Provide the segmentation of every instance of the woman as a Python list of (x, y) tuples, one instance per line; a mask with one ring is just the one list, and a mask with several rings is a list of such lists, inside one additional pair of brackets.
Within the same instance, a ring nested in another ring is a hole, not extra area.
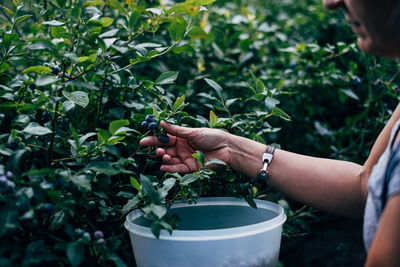
[[(201, 150), (207, 159), (217, 158), (225, 162), (233, 169), (253, 178), (264, 178), (268, 185), (301, 202), (322, 210), (353, 218), (364, 218), (364, 242), (368, 253), (366, 266), (400, 266), (400, 163), (400, 158), (396, 161), (396, 149), (399, 137), (397, 134), (400, 123), (400, 106), (398, 106), (377, 139), (366, 162), (363, 166), (350, 162), (305, 156), (278, 149), (274, 150), (258, 142), (230, 134), (220, 130), (204, 128), (190, 128), (172, 125), (162, 121), (161, 125), (169, 135), (168, 149), (158, 148), (155, 154), (163, 159), (162, 171), (186, 173), (198, 170), (198, 162), (191, 155), (197, 150)], [(346, 12), (346, 19), (351, 23), (353, 31), (357, 34), (359, 48), (366, 52), (390, 58), (400, 57), (400, 36), (397, 32), (398, 26), (396, 22), (400, 22), (400, 1), (392, 0), (375, 1), (371, 0), (323, 0), (324, 6), (330, 9), (344, 8)], [(141, 140), (141, 146), (166, 145), (153, 136)]]

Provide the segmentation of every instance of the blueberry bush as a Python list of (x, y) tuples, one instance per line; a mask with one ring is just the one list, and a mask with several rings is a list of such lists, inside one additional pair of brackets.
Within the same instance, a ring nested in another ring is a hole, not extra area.
[(0, 265), (31, 266), (45, 263), (78, 266), (105, 265), (134, 266), (128, 233), (123, 226), (126, 214), (132, 210), (140, 208), (151, 222), (152, 231), (156, 237), (162, 228), (172, 232), (179, 224), (179, 218), (167, 215), (170, 203), (179, 201), (194, 202), (199, 196), (236, 196), (244, 199), (253, 207), (255, 197), (281, 202), (290, 217), (283, 233), (288, 239), (308, 231), (310, 222), (319, 221), (310, 207), (292, 208), (291, 201), (280, 194), (259, 184), (250, 184), (248, 178), (229, 170), (210, 170), (207, 165), (224, 163), (217, 160), (205, 161), (201, 150), (194, 154), (202, 168), (197, 172), (184, 175), (159, 172), (160, 161), (154, 156), (154, 148), (141, 148), (138, 141), (146, 135), (155, 135), (165, 144), (170, 140), (158, 124), (163, 120), (181, 125), (224, 129), (229, 132), (289, 150), (312, 155), (344, 159), (362, 163), (382, 127), (394, 108), (397, 100), (397, 63), (362, 54), (357, 48), (350, 30), (343, 24), (343, 16), (327, 13), (317, 0), (286, 1), (164, 0), (38, 0), (4, 0), (0, 6)]

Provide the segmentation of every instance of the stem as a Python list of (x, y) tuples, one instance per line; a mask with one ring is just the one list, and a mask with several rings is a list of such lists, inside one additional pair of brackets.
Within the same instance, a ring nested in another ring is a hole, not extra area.
[(101, 94), (99, 99), (97, 112), (95, 124), (96, 125), (95, 129), (97, 127), (100, 117), (102, 110), (102, 102), (104, 95), (105, 90), (106, 82), (108, 75), (108, 64), (105, 71), (105, 76), (103, 81)]

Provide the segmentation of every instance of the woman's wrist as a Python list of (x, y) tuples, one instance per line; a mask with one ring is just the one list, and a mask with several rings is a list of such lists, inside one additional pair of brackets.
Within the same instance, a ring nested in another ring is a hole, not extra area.
[(260, 143), (240, 136), (231, 135), (229, 141), (229, 160), (228, 164), (231, 168), (248, 176), (252, 178), (256, 178), (263, 164), (262, 161), (262, 157), (266, 149), (266, 145)]

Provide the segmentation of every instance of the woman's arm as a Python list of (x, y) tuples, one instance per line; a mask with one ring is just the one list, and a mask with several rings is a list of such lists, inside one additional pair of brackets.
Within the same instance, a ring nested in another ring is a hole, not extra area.
[(390, 197), (381, 216), (377, 230), (369, 251), (368, 254), (365, 266), (370, 267), (376, 266), (395, 267), (400, 266), (400, 219), (400, 195), (397, 194)]
[[(268, 168), (269, 176), (268, 185), (284, 193), (300, 202), (307, 204), (319, 209), (350, 217), (359, 217), (363, 214), (362, 197), (360, 193), (360, 175), (362, 172), (362, 166), (350, 162), (319, 158), (306, 156), (276, 149), (273, 160)], [(235, 137), (231, 147), (231, 161), (229, 165), (234, 169), (255, 178), (262, 166), (261, 159), (266, 147), (254, 141), (240, 137)]]
[[(363, 215), (367, 193), (367, 182), (372, 169), (385, 149), (389, 140), (391, 130), (396, 121), (400, 118), (400, 105), (398, 105), (392, 116), (378, 137), (364, 166), (349, 162), (330, 159), (311, 157), (293, 153), (278, 149), (275, 152), (273, 160), (268, 168), (270, 176), (268, 184), (274, 188), (284, 193), (300, 202), (307, 204), (319, 209), (348, 217), (357, 218), (361, 218)], [(242, 137), (234, 136), (230, 142), (231, 160), (229, 165), (234, 169), (255, 178), (262, 166), (261, 159), (265, 150), (265, 146), (251, 140)]]

